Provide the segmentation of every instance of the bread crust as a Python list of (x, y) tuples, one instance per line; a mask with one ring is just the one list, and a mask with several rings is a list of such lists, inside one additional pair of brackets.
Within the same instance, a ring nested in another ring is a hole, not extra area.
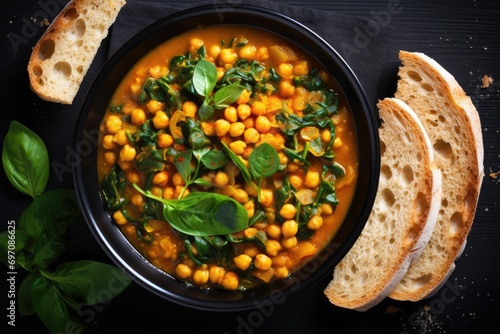
[[(421, 254), (431, 236), (437, 217), (441, 195), (441, 175), (439, 170), (433, 167), (434, 158), (431, 143), (419, 119), (404, 102), (393, 98), (386, 98), (378, 103), (380, 114), (383, 121), (380, 131), (381, 145), (381, 175), (373, 209), (362, 233), (349, 252), (335, 268), (333, 278), (324, 292), (332, 304), (342, 307), (365, 311), (382, 301), (395, 287), (405, 275), (412, 262)], [(409, 150), (417, 153), (408, 155)]]
[(451, 74), (431, 58), (423, 54), (400, 51), (399, 56), (402, 62), (399, 72), (398, 88), (395, 97), (405, 101), (418, 115), (425, 127), (433, 144), (436, 157), (435, 164), (443, 173), (443, 192), (440, 213), (434, 230), (428, 244), (417, 261), (411, 265), (406, 275), (390, 295), (392, 299), (417, 301), (431, 296), (443, 285), (455, 267), (454, 261), (459, 257), (463, 249), (474, 218), (484, 173), (483, 162), (483, 143), (479, 116), (472, 102)]
[(71, 104), (79, 89), (80, 85), (92, 62), (103, 39), (107, 36), (109, 28), (116, 18), (120, 10), (125, 4), (125, 0), (72, 0), (58, 14), (34, 47), (27, 67), (31, 89), (43, 100), (65, 104)]

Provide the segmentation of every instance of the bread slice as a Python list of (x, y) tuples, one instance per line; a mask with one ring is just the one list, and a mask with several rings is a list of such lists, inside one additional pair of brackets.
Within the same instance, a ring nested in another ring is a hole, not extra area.
[(331, 303), (341, 307), (364, 311), (374, 306), (386, 297), (404, 276), (411, 262), (419, 256), (431, 236), (437, 217), (441, 195), (441, 172), (433, 166), (433, 152), (431, 143), (421, 123), (415, 113), (402, 101), (392, 98), (386, 98), (377, 104), (383, 123), (379, 130), (381, 145), (381, 170), (378, 188), (373, 209), (360, 236), (351, 249), (334, 270), (333, 279), (324, 291)]
[(79, 89), (80, 85), (92, 62), (103, 39), (107, 36), (109, 28), (114, 22), (120, 10), (125, 4), (125, 0), (71, 0), (56, 17), (34, 47), (28, 65), (28, 70), (31, 89), (41, 98), (45, 100), (65, 104), (71, 104)]
[(419, 117), (431, 140), (435, 154), (435, 163), (442, 173), (442, 194), (441, 207), (434, 231), (428, 244), (416, 262), (411, 265), (406, 275), (390, 295), (392, 299), (416, 301), (432, 296), (445, 282), (455, 267), (454, 261), (459, 257), (463, 249), (474, 218), (483, 177), (484, 176), (483, 159), (484, 154), (480, 121), (476, 108), (452, 75), (434, 60), (424, 54), (400, 51), (399, 56), (403, 64), (399, 69), (399, 79), (395, 97), (405, 101)]

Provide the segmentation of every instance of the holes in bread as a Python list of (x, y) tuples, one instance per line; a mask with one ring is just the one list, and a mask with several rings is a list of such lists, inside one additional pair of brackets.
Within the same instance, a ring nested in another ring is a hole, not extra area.
[(381, 156), (383, 156), (385, 152), (386, 148), (386, 146), (385, 142), (381, 141), (380, 144), (380, 152)]
[(409, 165), (404, 165), (402, 172), (403, 170), (402, 176), (403, 180), (408, 184), (410, 184), (414, 179), (414, 173), (412, 167)]
[(454, 235), (461, 232), (463, 228), (464, 220), (463, 222), (463, 217), (461, 212), (455, 212), (452, 216), (450, 220), (450, 230), (453, 235)]
[(432, 274), (425, 274), (427, 275), (423, 275), (415, 279), (414, 282), (415, 283), (420, 286), (424, 286), (431, 281), (432, 277)]
[(34, 65), (36, 66), (33, 66), (33, 74), (37, 77), (41, 77), (43, 73), (43, 69), (38, 65)]
[(386, 207), (391, 207), (393, 206), (395, 202), (395, 198), (394, 193), (388, 188), (384, 188), (381, 194), (382, 195), (382, 199)]
[(433, 92), (434, 90), (434, 88), (430, 85), (426, 83), (422, 83), (421, 86), (421, 88), (428, 92)]
[(382, 179), (385, 180), (389, 180), (392, 176), (392, 172), (390, 166), (389, 166), (385, 164), (381, 165), (381, 171), (380, 171)]
[(86, 31), (86, 25), (85, 21), (81, 18), (77, 20), (76, 20), (74, 25), (74, 29), (72, 32), (73, 35), (77, 38), (78, 38), (84, 35)]
[(441, 139), (439, 139), (433, 144), (434, 151), (442, 157), (446, 159), (450, 159), (453, 155), (453, 150), (450, 144)]
[(59, 75), (65, 77), (69, 77), (71, 74), (72, 70), (71, 66), (68, 62), (62, 61), (60, 61), (54, 65), (54, 71)]
[(37, 56), (40, 61), (44, 61), (51, 58), (55, 50), (55, 41), (52, 39), (45, 39), (47, 40), (43, 41), (41, 45)]
[(75, 19), (77, 17), (78, 13), (75, 7), (71, 7), (67, 9), (63, 15), (63, 18), (69, 21), (71, 21)]
[(418, 82), (422, 81), (422, 78), (421, 77), (417, 72), (413, 71), (408, 71), (407, 74), (409, 78), (413, 80)]

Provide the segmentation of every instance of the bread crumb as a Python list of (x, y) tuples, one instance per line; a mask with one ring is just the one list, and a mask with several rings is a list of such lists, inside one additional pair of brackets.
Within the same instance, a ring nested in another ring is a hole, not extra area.
[(491, 178), (496, 179), (499, 177), (500, 173), (500, 171), (498, 172), (490, 172), (489, 175)]
[(482, 78), (482, 83), (481, 88), (488, 88), (492, 83), (493, 85), (493, 78), (485, 74)]

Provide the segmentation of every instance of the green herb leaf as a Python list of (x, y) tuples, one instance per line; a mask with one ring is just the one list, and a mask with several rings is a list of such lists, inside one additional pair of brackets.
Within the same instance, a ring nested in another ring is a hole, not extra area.
[(213, 97), (213, 104), (216, 109), (222, 109), (227, 107), (234, 103), (241, 95), (245, 88), (236, 82), (235, 82), (216, 91)]
[(215, 86), (217, 82), (217, 70), (215, 65), (211, 61), (204, 59), (199, 60), (194, 69), (193, 77), (192, 81), (195, 89), (198, 94), (205, 97), (209, 96)]
[(273, 146), (266, 142), (264, 142), (253, 150), (248, 159), (250, 172), (254, 178), (258, 180), (260, 179), (269, 177), (273, 175), (278, 171), (280, 163), (279, 160), (279, 156), (276, 150)]
[(32, 265), (42, 269), (44, 269), (62, 254), (66, 249), (65, 235), (67, 228), (81, 217), (81, 215), (74, 190), (57, 189), (45, 193), (39, 196), (22, 214), (18, 223), (18, 228), (26, 233), (32, 242), (25, 248), (33, 254)]
[(226, 155), (222, 151), (218, 150), (211, 150), (205, 154), (201, 157), (201, 161), (205, 167), (210, 168), (208, 169), (214, 170), (218, 169), (226, 165), (229, 160)]
[(83, 260), (82, 261), (68, 262), (62, 264), (57, 269), (50, 277), (53, 284), (68, 297), (80, 304), (91, 305), (101, 303), (114, 297), (120, 293), (131, 283), (131, 279), (119, 269), (113, 266), (103, 263), (93, 261)]
[(248, 214), (245, 208), (241, 204), (229, 197), (217, 193), (199, 192), (195, 192), (188, 194), (185, 198), (171, 200), (163, 199), (153, 195), (149, 191), (145, 192), (134, 183), (134, 188), (145, 196), (156, 200), (164, 204), (163, 209), (163, 216), (172, 227), (179, 231), (188, 235), (199, 236), (207, 236), (224, 235), (238, 232), (246, 228), (248, 223)]
[[(12, 261), (15, 261), (14, 267), (17, 268), (20, 266), (24, 266), (25, 264), (23, 260), (23, 248), (30, 243), (30, 239), (28, 235), (23, 231), (16, 228), (15, 230), (8, 230), (0, 233), (0, 261), (8, 267), (13, 266)], [(11, 232), (15, 231), (15, 233)]]
[(174, 155), (174, 164), (185, 182), (185, 183), (189, 183), (191, 179), (191, 171), (192, 173), (191, 164), (191, 160), (193, 155), (193, 151), (191, 149), (187, 149), (187, 150), (180, 151)]
[(199, 115), (201, 121), (205, 121), (211, 118), (213, 115), (215, 111), (215, 110), (213, 106), (208, 104), (205, 102), (203, 102), (198, 111), (198, 115)]
[(234, 164), (239, 168), (246, 182), (250, 182), (251, 180), (251, 176), (250, 172), (246, 166), (241, 160), (225, 143), (221, 142), (223, 148), (225, 152), (229, 157)]
[(44, 191), (48, 181), (49, 175), (49, 160), (46, 147), (41, 138), (32, 131), (17, 121), (12, 121), (3, 143), (2, 159), (3, 167), (9, 180), (13, 186), (21, 192), (35, 198)]
[(35, 313), (35, 311), (32, 300), (32, 287), (34, 282), (38, 275), (34, 273), (30, 273), (29, 275), (25, 277), (20, 286), (17, 298), (18, 302), (19, 312), (22, 316), (26, 316)]
[(39, 318), (52, 333), (66, 333), (69, 328), (72, 332), (81, 333), (85, 331), (86, 327), (76, 316), (67, 305), (63, 299), (59, 296), (58, 292), (49, 280), (43, 276), (39, 276), (33, 281), (32, 290), (32, 296), (33, 306)]

